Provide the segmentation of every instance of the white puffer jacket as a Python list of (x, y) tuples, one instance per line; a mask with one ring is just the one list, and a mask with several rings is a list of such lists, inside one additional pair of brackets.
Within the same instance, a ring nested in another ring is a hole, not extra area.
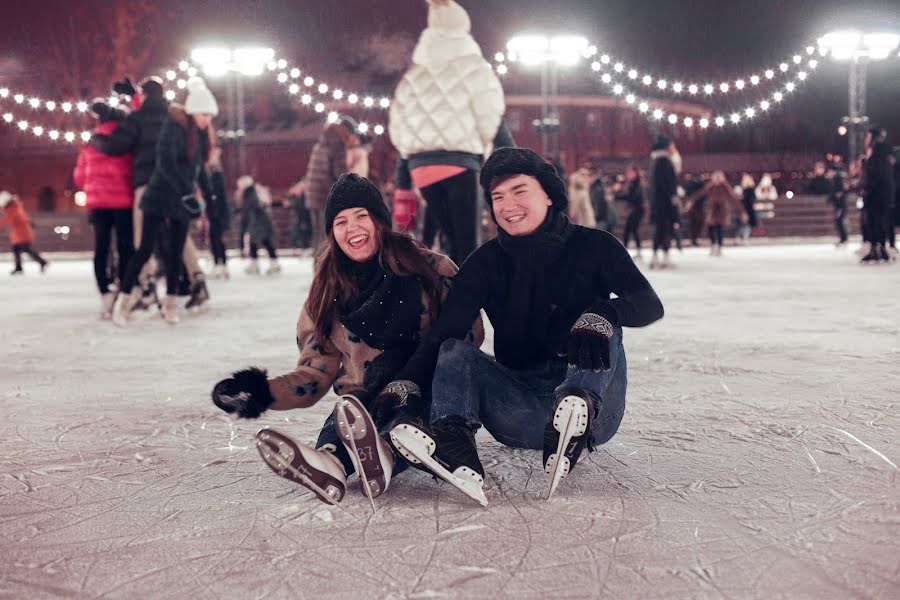
[(490, 64), (483, 58), (480, 48), (469, 33), (470, 25), (467, 13), (455, 2), (451, 0), (446, 6), (430, 5), (429, 10), (429, 25), (422, 33), (413, 56), (413, 64), (403, 77), (396, 90), (389, 114), (389, 132), (391, 140), (404, 159), (421, 152), (444, 150), (482, 155), (488, 154), (505, 110), (503, 89)]

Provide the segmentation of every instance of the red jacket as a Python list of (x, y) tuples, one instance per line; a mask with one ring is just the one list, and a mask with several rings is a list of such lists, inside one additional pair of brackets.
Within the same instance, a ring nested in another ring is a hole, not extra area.
[(10, 224), (10, 240), (12, 245), (25, 244), (29, 244), (33, 242), (33, 233), (30, 220), (21, 202), (13, 199), (3, 210), (3, 216), (0, 220), (0, 227)]
[[(105, 155), (91, 145), (83, 145), (73, 175), (75, 184), (86, 192), (87, 200), (87, 208), (92, 209), (125, 209), (132, 208), (134, 195), (132, 177), (132, 154), (127, 154), (116, 156)], [(108, 135), (119, 125), (114, 120), (96, 126), (94, 133)]]

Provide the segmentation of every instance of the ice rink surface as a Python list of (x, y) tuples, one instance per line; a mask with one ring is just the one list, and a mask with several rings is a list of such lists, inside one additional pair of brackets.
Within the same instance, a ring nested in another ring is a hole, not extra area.
[(100, 319), (90, 263), (56, 261), (43, 277), (28, 263), (26, 278), (8, 278), (9, 263), (0, 263), (2, 382), (0, 390), (0, 598), (815, 598), (900, 598), (900, 265), (861, 268), (853, 255), (826, 245), (731, 247), (717, 260), (698, 248), (676, 257), (678, 270), (647, 272), (667, 310), (664, 320), (645, 329), (625, 331), (629, 371), (628, 409), (617, 437), (580, 462), (548, 503), (539, 452), (503, 448), (483, 431), (478, 434), (490, 506), (484, 509), (417, 470), (397, 476), (373, 513), (355, 478), (339, 511), (269, 471), (253, 446), (254, 431), (266, 424), (311, 443), (335, 399), (329, 395), (312, 410), (268, 414), (256, 422), (236, 422), (213, 407), (208, 394), (216, 381), (237, 368), (257, 364), (275, 375), (290, 370), (297, 357), (293, 327), (311, 280), (311, 259), (284, 258), (284, 273), (274, 278), (244, 276), (241, 261), (232, 261), (232, 281), (210, 282), (211, 308), (173, 328), (157, 318), (135, 321), (123, 331)]

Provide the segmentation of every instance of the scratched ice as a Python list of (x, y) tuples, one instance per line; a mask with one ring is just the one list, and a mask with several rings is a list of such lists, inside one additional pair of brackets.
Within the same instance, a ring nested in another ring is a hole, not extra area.
[(96, 319), (98, 304), (88, 262), (55, 262), (47, 275), (4, 280), (1, 286), (3, 371), (0, 393), (0, 598), (62, 597), (119, 598), (489, 598), (900, 598), (900, 376), (900, 266), (862, 268), (845, 252), (819, 246), (727, 248), (721, 260), (688, 250), (675, 272), (648, 272), (667, 308), (664, 322), (625, 334), (630, 370), (627, 414), (617, 437), (581, 462), (549, 502), (543, 500), (546, 480), (537, 452), (506, 449), (479, 432), (489, 508), (483, 509), (416, 470), (400, 475), (373, 512), (354, 481), (340, 511), (273, 474), (257, 456), (252, 435), (264, 424), (312, 442), (334, 398), (304, 412), (270, 414), (256, 422), (236, 422), (212, 407), (208, 393), (216, 380), (239, 366), (257, 365), (285, 373), (295, 361), (294, 323), (312, 277), (310, 261), (286, 258), (279, 278), (249, 278), (235, 262), (231, 282), (211, 282), (212, 308), (200, 317), (187, 317), (174, 329), (158, 319), (134, 322), (124, 331)]

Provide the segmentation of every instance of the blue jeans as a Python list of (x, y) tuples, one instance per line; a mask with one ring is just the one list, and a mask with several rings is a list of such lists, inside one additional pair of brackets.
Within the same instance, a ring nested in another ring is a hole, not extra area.
[(617, 326), (610, 341), (610, 369), (602, 372), (586, 371), (567, 366), (561, 361), (551, 361), (527, 370), (513, 370), (502, 365), (481, 351), (459, 340), (448, 340), (441, 345), (432, 387), (431, 423), (449, 415), (461, 415), (484, 425), (496, 440), (508, 446), (519, 448), (542, 449), (545, 429), (557, 398), (577, 389), (588, 393), (599, 412), (592, 424), (591, 443), (598, 446), (611, 439), (618, 429), (624, 414), (627, 383), (627, 364), (622, 341), (622, 330)]

